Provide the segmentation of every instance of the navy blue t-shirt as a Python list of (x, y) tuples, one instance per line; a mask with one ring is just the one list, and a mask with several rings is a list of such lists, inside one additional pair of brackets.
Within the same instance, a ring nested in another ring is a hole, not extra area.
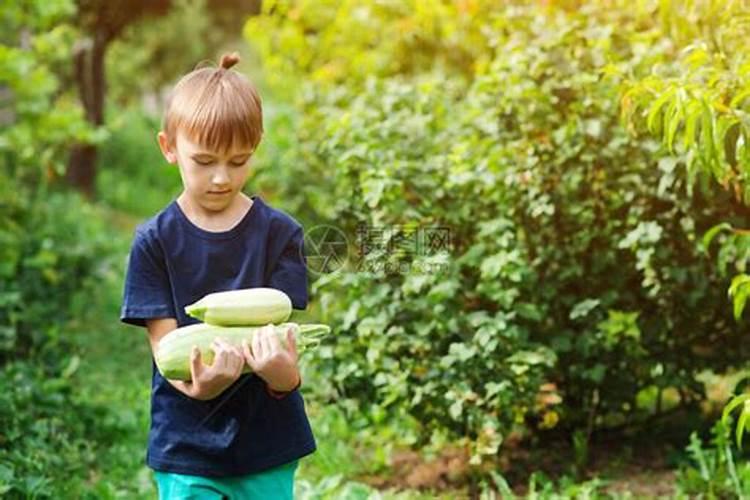
[[(295, 309), (304, 309), (307, 304), (307, 280), (302, 228), (292, 217), (268, 205), (258, 196), (252, 196), (254, 203), (240, 222), (228, 231), (214, 232), (203, 230), (189, 221), (175, 200), (159, 213), (137, 228), (129, 257), (120, 320), (130, 324), (144, 326), (147, 318), (175, 317), (179, 327), (199, 322), (184, 313), (184, 307), (213, 292), (263, 286), (282, 290), (288, 294)], [(220, 396), (208, 401), (196, 400), (180, 392), (161, 376), (152, 358), (151, 422), (146, 462), (154, 470), (215, 477), (243, 475), (260, 471), (292, 461), (315, 451), (316, 445), (304, 407), (303, 399), (297, 390), (278, 400), (267, 393), (264, 381), (254, 374), (244, 374)]]

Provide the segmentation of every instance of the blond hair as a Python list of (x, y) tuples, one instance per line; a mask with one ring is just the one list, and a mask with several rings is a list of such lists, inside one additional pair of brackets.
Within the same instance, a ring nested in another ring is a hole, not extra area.
[(165, 109), (162, 127), (169, 141), (170, 145), (174, 146), (178, 132), (182, 131), (192, 140), (212, 150), (225, 152), (230, 150), (233, 146), (250, 147), (253, 152), (260, 142), (263, 132), (261, 99), (256, 89), (248, 79), (230, 68), (239, 62), (239, 54), (223, 54), (218, 67), (207, 67), (196, 69), (182, 77), (169, 95)]

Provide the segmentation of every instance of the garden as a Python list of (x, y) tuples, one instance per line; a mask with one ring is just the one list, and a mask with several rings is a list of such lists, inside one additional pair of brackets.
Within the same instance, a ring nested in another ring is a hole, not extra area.
[(156, 482), (145, 461), (150, 415), (152, 355), (146, 331), (119, 322), (128, 253), (137, 227), (174, 200), (183, 190), (179, 170), (165, 161), (156, 140), (168, 91), (183, 74), (235, 50), (242, 57), (235, 69), (255, 83), (263, 98), (264, 132), (244, 191), (293, 216), (304, 228), (310, 302), (294, 321), (329, 324), (332, 332), (301, 358), (302, 394), (318, 448), (299, 463), (294, 492), (299, 499), (529, 499), (750, 498), (750, 463), (743, 437), (749, 413), (750, 345), (747, 339), (750, 270), (750, 3), (744, 0), (156, 0), (27, 0), (2, 3), (0, 47), (0, 496), (10, 498), (157, 498)]

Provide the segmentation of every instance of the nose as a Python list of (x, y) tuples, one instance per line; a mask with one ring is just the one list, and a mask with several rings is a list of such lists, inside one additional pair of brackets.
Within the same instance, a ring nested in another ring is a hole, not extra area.
[(213, 171), (211, 180), (213, 184), (219, 186), (223, 186), (229, 183), (230, 178), (226, 167), (220, 166)]

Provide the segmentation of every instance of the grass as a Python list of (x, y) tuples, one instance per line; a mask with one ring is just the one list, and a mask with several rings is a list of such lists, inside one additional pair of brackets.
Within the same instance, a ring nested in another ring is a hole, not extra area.
[(76, 374), (80, 390), (80, 399), (111, 409), (107, 426), (117, 430), (109, 443), (97, 443), (99, 467), (92, 471), (86, 483), (85, 495), (94, 498), (155, 498), (156, 491), (150, 471), (144, 464), (148, 428), (151, 366), (150, 348), (144, 331), (119, 323), (122, 277), (132, 229), (132, 219), (112, 220), (121, 259), (115, 260), (121, 264), (113, 266), (101, 288), (101, 293), (91, 297), (89, 313), (70, 325), (71, 335), (79, 352), (81, 362)]

